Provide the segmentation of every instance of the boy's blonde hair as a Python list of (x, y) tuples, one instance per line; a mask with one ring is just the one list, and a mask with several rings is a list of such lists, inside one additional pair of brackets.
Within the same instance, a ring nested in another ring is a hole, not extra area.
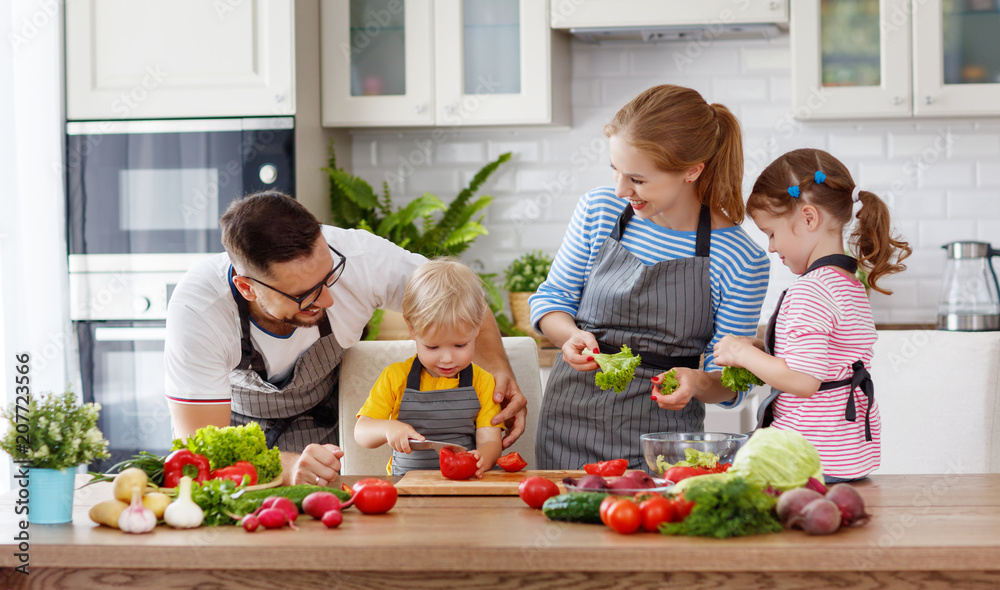
[(443, 329), (470, 331), (480, 326), (488, 309), (480, 277), (468, 267), (453, 258), (443, 257), (428, 261), (416, 269), (408, 280), (405, 290), (402, 308), (404, 320), (417, 337), (428, 337)]

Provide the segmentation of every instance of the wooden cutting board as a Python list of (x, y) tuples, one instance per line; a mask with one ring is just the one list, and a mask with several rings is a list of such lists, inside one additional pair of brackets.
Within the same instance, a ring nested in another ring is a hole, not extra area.
[(400, 495), (466, 495), (470, 496), (489, 495), (518, 495), (518, 484), (527, 477), (536, 476), (544, 477), (557, 483), (561, 493), (565, 493), (565, 489), (561, 482), (564, 477), (581, 477), (586, 473), (582, 470), (527, 470), (516, 472), (507, 472), (499, 470), (492, 470), (485, 473), (482, 479), (473, 479), (461, 481), (450, 480), (444, 477), (439, 470), (414, 470), (406, 473), (395, 485)]

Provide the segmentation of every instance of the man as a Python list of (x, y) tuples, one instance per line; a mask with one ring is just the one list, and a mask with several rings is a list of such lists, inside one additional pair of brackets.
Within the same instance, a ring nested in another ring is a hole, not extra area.
[[(400, 309), (407, 277), (426, 260), (366, 231), (324, 226), (296, 200), (276, 192), (263, 192), (233, 203), (220, 220), (225, 251), (191, 268), (177, 286), (168, 305), (165, 351), (166, 390), (175, 436), (186, 437), (205, 425), (228, 426), (257, 421), (266, 433), (269, 446), (276, 444), (281, 450), (285, 484), (307, 483), (325, 485), (337, 477), (343, 452), (338, 446), (337, 368), (346, 348), (358, 342), (374, 308)], [(492, 423), (511, 423), (503, 443), (506, 448), (523, 433), (527, 404), (515, 381), (492, 316), (487, 315), (476, 343), (476, 362), (494, 375), (496, 382), (495, 400), (505, 407)]]

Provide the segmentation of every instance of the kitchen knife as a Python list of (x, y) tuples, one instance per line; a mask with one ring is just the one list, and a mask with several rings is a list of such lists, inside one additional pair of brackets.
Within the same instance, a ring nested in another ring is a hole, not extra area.
[(420, 441), (413, 439), (409, 439), (409, 445), (412, 450), (423, 450), (432, 449), (438, 452), (445, 448), (447, 448), (457, 453), (467, 451), (466, 447), (455, 444), (429, 440)]

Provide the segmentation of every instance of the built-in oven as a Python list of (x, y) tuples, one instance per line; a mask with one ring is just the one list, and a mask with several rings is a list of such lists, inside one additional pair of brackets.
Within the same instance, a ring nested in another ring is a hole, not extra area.
[(102, 403), (101, 428), (110, 443), (112, 458), (93, 466), (102, 469), (141, 450), (164, 453), (171, 443), (170, 419), (164, 396), (163, 342), (167, 303), (174, 287), (189, 268), (199, 261), (223, 250), (218, 219), (232, 202), (256, 191), (275, 189), (294, 196), (294, 119), (290, 117), (151, 121), (71, 122), (67, 124), (67, 205), (71, 314), (77, 332), (84, 400)]

